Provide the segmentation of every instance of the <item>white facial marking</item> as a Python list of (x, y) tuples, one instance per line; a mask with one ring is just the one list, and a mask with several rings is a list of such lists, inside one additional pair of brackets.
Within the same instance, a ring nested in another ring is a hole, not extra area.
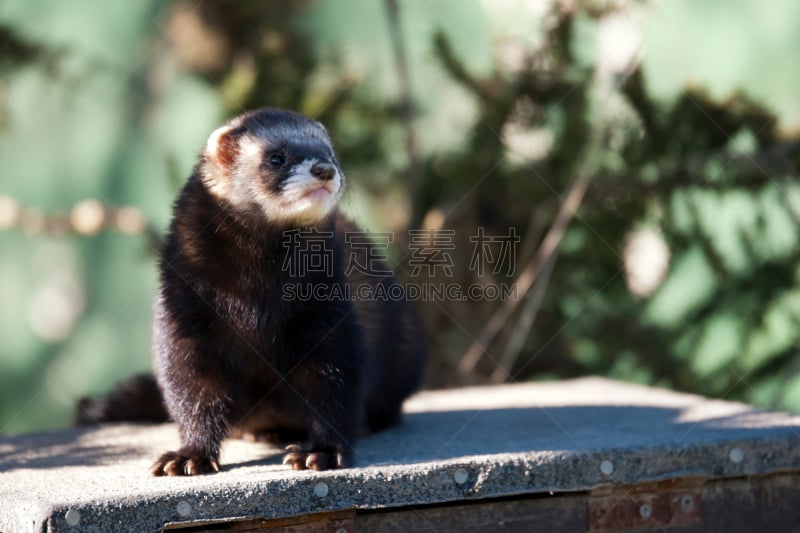
[(274, 204), (274, 199), (271, 199), (259, 182), (260, 178), (263, 153), (262, 141), (249, 136), (245, 136), (240, 140), (238, 156), (231, 172), (231, 184), (229, 200), (236, 205), (247, 206), (255, 202), (263, 207), (268, 204)]
[(203, 170), (203, 180), (210, 192), (240, 208), (249, 209), (257, 205), (268, 220), (307, 223), (313, 223), (322, 219), (334, 209), (343, 192), (344, 176), (337, 170), (330, 180), (321, 180), (312, 174), (312, 167), (320, 161), (315, 158), (306, 159), (293, 166), (279, 193), (272, 192), (262, 178), (263, 171), (264, 143), (258, 134), (243, 135), (238, 141), (236, 159), (230, 168), (223, 168), (217, 156), (220, 138), (236, 125), (229, 124), (215, 130), (208, 139), (205, 151), (208, 163)]
[(292, 218), (303, 221), (316, 221), (321, 219), (331, 212), (341, 196), (343, 179), (337, 169), (332, 179), (322, 180), (312, 174), (312, 167), (320, 161), (314, 158), (305, 160), (294, 166), (288, 178), (284, 183), (282, 197), (287, 208), (287, 214)]

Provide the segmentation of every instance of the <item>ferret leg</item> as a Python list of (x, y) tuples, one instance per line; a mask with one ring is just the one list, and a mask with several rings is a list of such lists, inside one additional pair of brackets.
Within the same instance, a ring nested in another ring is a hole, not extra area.
[(161, 455), (151, 468), (151, 473), (155, 476), (188, 476), (216, 472), (220, 470), (219, 453), (222, 440), (227, 436), (229, 429), (229, 409), (226, 401), (219, 398), (204, 398), (200, 395), (187, 398), (173, 407), (173, 415), (179, 426), (182, 446), (176, 451), (170, 451)]
[(349, 368), (350, 372), (343, 372), (338, 376), (348, 375), (351, 379), (332, 379), (331, 373), (321, 370), (316, 379), (309, 380), (316, 383), (312, 394), (303, 394), (303, 390), (298, 388), (298, 394), (303, 395), (302, 401), (306, 402), (310, 421), (308, 443), (303, 446), (295, 444), (288, 446), (282, 463), (291, 465), (295, 470), (313, 469), (322, 470), (334, 468), (346, 468), (352, 465), (353, 452), (357, 429), (359, 425), (361, 409), (357, 375), (357, 371)]
[(219, 472), (219, 451), (221, 442), (227, 432), (227, 419), (223, 413), (224, 407), (215, 402), (211, 402), (204, 405), (198, 405), (191, 417), (180, 421), (181, 445), (180, 450), (167, 452), (161, 455), (151, 468), (151, 473), (155, 476), (167, 475), (171, 476), (192, 475)]

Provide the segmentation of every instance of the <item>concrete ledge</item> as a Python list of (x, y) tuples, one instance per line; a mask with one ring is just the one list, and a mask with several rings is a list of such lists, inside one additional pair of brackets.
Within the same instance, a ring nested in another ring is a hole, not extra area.
[(756, 410), (748, 406), (594, 378), (552, 383), (534, 383), (422, 393), (407, 403), (405, 425), (359, 441), (356, 468), (321, 473), (292, 471), (281, 465), (282, 450), (265, 445), (235, 440), (226, 441), (222, 452), (223, 473), (195, 478), (151, 478), (147, 469), (159, 453), (176, 447), (178, 440), (174, 425), (146, 426), (123, 425), (0, 438), (0, 531), (159, 531), (167, 524), (194, 523), (241, 518), (281, 518), (312, 513), (463, 502), (506, 496), (584, 492), (606, 486), (635, 485), (680, 479), (721, 480), (783, 472), (794, 473), (800, 469), (800, 417)]

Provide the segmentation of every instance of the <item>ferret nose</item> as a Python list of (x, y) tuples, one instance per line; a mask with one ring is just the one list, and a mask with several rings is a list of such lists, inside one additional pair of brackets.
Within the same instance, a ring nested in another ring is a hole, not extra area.
[(332, 163), (324, 162), (318, 162), (311, 167), (310, 171), (312, 175), (321, 180), (330, 180), (334, 178), (336, 174), (336, 167)]

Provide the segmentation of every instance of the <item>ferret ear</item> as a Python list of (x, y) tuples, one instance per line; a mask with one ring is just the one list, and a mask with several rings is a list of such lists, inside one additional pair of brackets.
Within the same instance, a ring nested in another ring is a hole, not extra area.
[(224, 168), (228, 168), (232, 167), (236, 160), (238, 154), (239, 140), (245, 130), (244, 128), (225, 125), (213, 131), (208, 140), (206, 145), (205, 152), (208, 158)]

